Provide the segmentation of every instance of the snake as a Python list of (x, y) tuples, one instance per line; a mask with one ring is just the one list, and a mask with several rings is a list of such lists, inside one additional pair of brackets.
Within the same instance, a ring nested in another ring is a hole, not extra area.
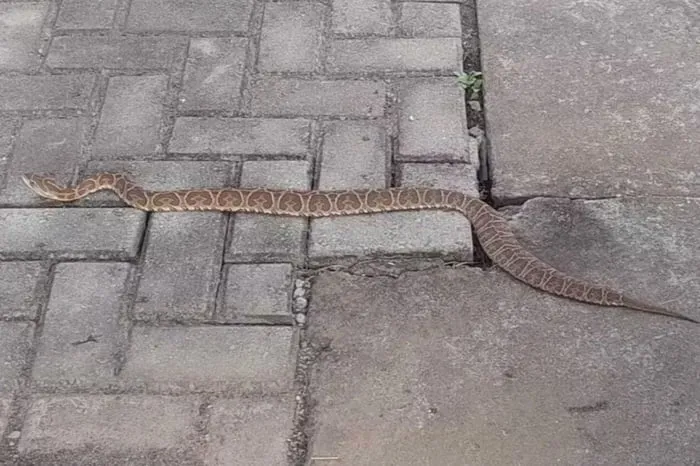
[(518, 280), (534, 288), (556, 296), (599, 306), (618, 307), (676, 318), (696, 323), (700, 321), (665, 308), (634, 299), (607, 286), (591, 283), (568, 275), (535, 256), (518, 241), (506, 218), (485, 201), (458, 191), (431, 187), (397, 187), (378, 189), (302, 190), (255, 188), (205, 188), (155, 191), (144, 189), (122, 173), (99, 173), (87, 177), (73, 186), (63, 185), (50, 175), (26, 174), (21, 178), (29, 188), (41, 197), (62, 202), (74, 202), (102, 189), (112, 191), (128, 206), (147, 212), (215, 211), (233, 213), (245, 213), (312, 218), (372, 214), (401, 211), (436, 210), (459, 212), (468, 219), (483, 250), (493, 263)]

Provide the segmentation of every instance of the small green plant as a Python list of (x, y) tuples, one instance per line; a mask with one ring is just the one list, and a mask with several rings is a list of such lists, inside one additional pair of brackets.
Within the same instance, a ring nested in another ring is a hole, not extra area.
[(457, 72), (453, 73), (457, 76), (457, 81), (460, 86), (469, 95), (469, 99), (477, 99), (482, 89), (483, 82), (482, 73), (473, 71), (467, 73), (461, 72)]

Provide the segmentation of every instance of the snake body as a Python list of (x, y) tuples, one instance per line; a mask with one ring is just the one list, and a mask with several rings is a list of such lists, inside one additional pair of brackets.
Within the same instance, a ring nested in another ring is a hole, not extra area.
[(314, 217), (346, 216), (397, 211), (426, 210), (456, 211), (466, 216), (471, 223), (484, 251), (495, 264), (517, 279), (537, 289), (562, 297), (582, 302), (611, 307), (621, 307), (673, 317), (697, 323), (694, 319), (658, 306), (648, 304), (632, 299), (609, 287), (592, 284), (567, 275), (534, 256), (516, 239), (505, 218), (485, 202), (457, 191), (434, 188), (406, 187), (382, 189), (351, 189), (332, 191), (305, 191), (252, 188), (191, 189), (162, 191), (149, 191), (136, 184), (123, 174), (101, 173), (86, 178), (74, 187), (63, 186), (51, 177), (33, 174), (24, 175), (23, 180), (27, 186), (42, 197), (65, 202), (75, 201), (100, 190), (111, 190), (129, 206), (148, 212), (199, 211), (239, 212), (283, 216)]

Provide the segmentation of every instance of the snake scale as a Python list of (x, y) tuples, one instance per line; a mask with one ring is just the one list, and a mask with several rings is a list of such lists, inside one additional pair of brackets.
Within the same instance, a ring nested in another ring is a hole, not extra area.
[(65, 202), (75, 201), (100, 190), (111, 190), (131, 207), (150, 212), (199, 211), (240, 212), (284, 216), (311, 217), (324, 217), (369, 214), (395, 211), (426, 210), (456, 211), (466, 216), (471, 223), (484, 251), (495, 264), (517, 279), (535, 288), (554, 295), (582, 302), (612, 307), (623, 307), (635, 310), (664, 315), (697, 323), (700, 321), (669, 310), (632, 299), (608, 287), (592, 284), (569, 276), (534, 256), (516, 239), (505, 218), (485, 202), (457, 191), (433, 188), (406, 187), (382, 189), (352, 189), (333, 191), (305, 191), (252, 188), (191, 189), (164, 191), (150, 191), (140, 187), (123, 174), (101, 173), (86, 178), (74, 187), (63, 186), (53, 178), (35, 174), (28, 174), (22, 177), (27, 186), (42, 197)]

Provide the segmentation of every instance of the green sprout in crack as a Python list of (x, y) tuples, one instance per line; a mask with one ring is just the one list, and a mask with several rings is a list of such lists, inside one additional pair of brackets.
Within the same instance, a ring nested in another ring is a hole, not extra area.
[(462, 72), (458, 72), (454, 73), (457, 77), (457, 82), (464, 91), (468, 94), (470, 99), (477, 99), (482, 89), (483, 81), (482, 74), (483, 73), (479, 72), (472, 71), (467, 73)]

